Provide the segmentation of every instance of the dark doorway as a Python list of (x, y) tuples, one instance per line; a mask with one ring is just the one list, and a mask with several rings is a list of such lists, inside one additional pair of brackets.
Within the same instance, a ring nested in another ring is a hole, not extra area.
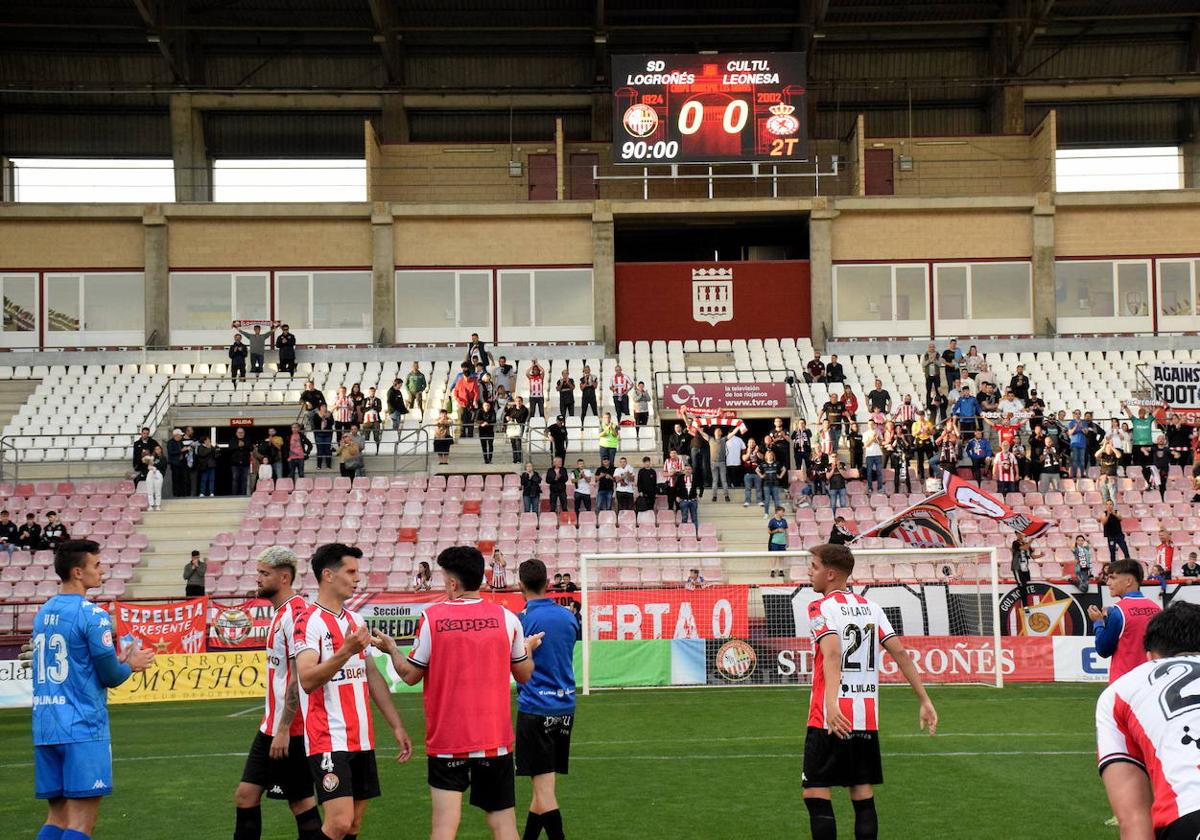
[(569, 158), (568, 186), (569, 184), (568, 198), (575, 200), (594, 200), (598, 198), (597, 182), (594, 177), (594, 167), (598, 165), (598, 155), (589, 153), (572, 153)]
[(865, 149), (865, 191), (867, 195), (894, 195), (893, 151), (889, 149)]
[(555, 200), (557, 196), (557, 165), (556, 156), (552, 154), (529, 154), (528, 159), (528, 176), (529, 200)]

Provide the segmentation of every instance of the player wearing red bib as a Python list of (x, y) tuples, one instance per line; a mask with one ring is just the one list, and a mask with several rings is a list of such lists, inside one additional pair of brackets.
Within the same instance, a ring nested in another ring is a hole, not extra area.
[(304, 717), (306, 753), (319, 800), (325, 808), (321, 837), (331, 840), (356, 840), (368, 801), (380, 795), (370, 704), (372, 699), (391, 728), (399, 748), (398, 761), (404, 763), (411, 757), (412, 745), (393, 703), (387, 682), (365, 651), (370, 643), (370, 633), (361, 618), (343, 606), (358, 585), (358, 562), (363, 552), (355, 547), (334, 543), (320, 546), (312, 557), (312, 568), (318, 580), (318, 596), (311, 609), (295, 624), (294, 653)]
[(919, 723), (935, 735), (938, 717), (914, 665), (879, 605), (849, 591), (847, 581), (855, 566), (852, 552), (844, 545), (823, 544), (812, 548), (809, 568), (810, 582), (818, 598), (809, 604), (809, 622), (814, 644), (813, 680), (802, 776), (804, 802), (809, 812), (813, 840), (836, 840), (837, 830), (831, 799), (831, 787), (847, 787), (855, 810), (855, 840), (873, 840), (879, 833), (872, 786), (883, 782), (878, 733), (878, 702), (879, 670), (884, 649), (890, 654), (920, 700)]
[(1200, 746), (1200, 606), (1177, 601), (1149, 621), (1143, 640), (1148, 659), (1111, 683), (1098, 700), (1096, 714), (1099, 771), (1124, 840), (1193, 840), (1200, 835), (1200, 775), (1197, 771)]
[(495, 840), (517, 840), (510, 676), (524, 685), (535, 670), (531, 656), (541, 643), (541, 632), (525, 637), (519, 619), (501, 605), (482, 600), (479, 593), (484, 577), (484, 558), (475, 546), (456, 546), (442, 551), (437, 562), (444, 572), (447, 601), (428, 607), (422, 617), (413, 648), (405, 659), (390, 636), (375, 634), (373, 643), (388, 654), (401, 678), (411, 686), (423, 680), (428, 774), (432, 803), (432, 840), (454, 840), (460, 823), (463, 792), (471, 788), (470, 803), (485, 812), (488, 825)]
[(236, 818), (234, 840), (259, 840), (262, 830), (260, 802), (265, 791), (268, 798), (287, 800), (296, 820), (299, 840), (320, 840), (321, 819), (313, 793), (313, 784), (305, 752), (303, 716), (299, 714), (299, 690), (293, 660), (294, 629), (297, 620), (311, 607), (292, 589), (297, 567), (297, 556), (287, 548), (274, 546), (262, 552), (257, 563), (257, 597), (269, 599), (276, 610), (266, 638), (267, 686), (264, 716), (249, 752), (241, 780), (235, 792)]

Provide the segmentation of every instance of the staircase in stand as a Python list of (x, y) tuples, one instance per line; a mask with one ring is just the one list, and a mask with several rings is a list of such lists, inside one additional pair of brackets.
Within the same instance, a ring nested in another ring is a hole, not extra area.
[[(717, 501), (713, 503), (710, 487), (700, 503), (699, 517), (701, 523), (715, 524), (722, 552), (751, 551), (766, 551), (768, 543), (767, 520), (763, 518), (762, 504), (753, 504), (749, 507), (743, 507), (744, 492), (740, 487), (730, 493), (731, 502), (725, 502), (722, 490), (717, 491)], [(770, 560), (764, 558), (727, 558), (723, 560), (724, 580), (730, 583), (756, 583), (769, 582)], [(792, 520), (790, 505), (786, 505), (788, 521)]]
[(239, 531), (248, 507), (249, 498), (240, 496), (172, 499), (164, 500), (160, 511), (147, 510), (137, 532), (147, 535), (149, 547), (142, 555), (142, 560), (126, 590), (127, 596), (137, 598), (178, 598), (184, 595), (183, 567), (189, 561), (191, 550), (199, 550), (206, 559), (210, 542), (217, 533)]

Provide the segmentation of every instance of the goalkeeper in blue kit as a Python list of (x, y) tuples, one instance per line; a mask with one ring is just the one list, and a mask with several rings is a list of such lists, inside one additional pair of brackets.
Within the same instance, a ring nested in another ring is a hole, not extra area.
[(95, 824), (101, 798), (113, 793), (112, 766), (106, 690), (124, 683), (132, 673), (145, 670), (153, 661), (153, 652), (130, 645), (120, 657), (114, 648), (112, 623), (106, 610), (86, 599), (86, 592), (103, 584), (98, 543), (89, 540), (68, 540), (55, 547), (54, 566), (61, 582), (59, 594), (47, 601), (36, 614), (30, 645), (33, 698), (32, 725), (35, 762), (35, 797), (48, 801), (48, 816), (36, 840), (88, 840)]

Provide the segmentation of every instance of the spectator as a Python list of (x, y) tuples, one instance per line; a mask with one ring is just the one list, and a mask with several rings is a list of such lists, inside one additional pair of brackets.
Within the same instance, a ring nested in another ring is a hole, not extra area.
[(235, 336), (235, 342), (239, 336), (244, 337), (249, 343), (250, 371), (261, 375), (264, 366), (266, 342), (273, 335), (277, 325), (276, 322), (272, 322), (270, 332), (263, 334), (261, 324), (254, 324), (252, 333), (248, 333), (241, 329), (243, 322), (234, 320), (233, 327), (239, 329), (238, 335)]
[(490, 374), (498, 389), (502, 386), (506, 393), (512, 393), (516, 385), (516, 370), (514, 366), (508, 363), (507, 357), (502, 355), (498, 359), (497, 364), (492, 367)]
[(143, 482), (143, 490), (146, 496), (148, 510), (161, 510), (163, 475), (152, 454), (146, 454), (143, 459), (146, 472)]
[(985, 361), (980, 365), (979, 372), (974, 381), (977, 391), (986, 387), (994, 390), (998, 385), (997, 376), (989, 363)]
[(349, 429), (354, 420), (354, 404), (347, 392), (345, 386), (340, 386), (336, 393), (332, 409), (335, 431), (340, 435)]
[(494, 456), (494, 449), (495, 427), (497, 419), (495, 410), (490, 400), (484, 400), (477, 413), (478, 433), (482, 455), (485, 464), (491, 464)]
[(719, 426), (714, 428), (711, 436), (702, 429), (698, 429), (697, 438), (705, 440), (708, 444), (707, 458), (711, 477), (712, 501), (716, 503), (718, 487), (724, 490), (724, 501), (729, 502), (730, 498), (729, 494), (730, 484), (727, 466), (728, 453), (727, 442), (723, 429)]
[(278, 478), (282, 476), (283, 470), (282, 466), (283, 456), (280, 444), (276, 442), (278, 438), (275, 428), (271, 427), (267, 431), (267, 435), (257, 446), (257, 451), (264, 461), (271, 466), (272, 478)]
[(526, 375), (529, 392), (529, 403), (530, 417), (544, 417), (544, 372), (537, 360), (533, 359), (526, 371)]
[(879, 411), (887, 414), (891, 412), (892, 408), (892, 399), (889, 391), (883, 388), (881, 379), (876, 378), (874, 381), (874, 387), (867, 395), (867, 404), (871, 412)]
[(956, 339), (951, 339), (947, 348), (941, 355), (945, 378), (947, 387), (951, 387), (960, 377), (959, 366), (960, 368), (960, 362), (963, 357), (962, 351), (958, 348)]
[(1085, 463), (1087, 467), (1094, 466), (1096, 462), (1096, 455), (1106, 434), (1099, 424), (1095, 422), (1093, 412), (1087, 410), (1082, 417), (1086, 423), (1085, 436)]
[(195, 453), (195, 462), (199, 477), (198, 497), (211, 497), (215, 496), (215, 478), (217, 453), (208, 435), (203, 435)]
[(502, 551), (494, 549), (491, 564), (491, 589), (495, 591), (502, 591), (507, 589), (507, 561)]
[(960, 450), (961, 436), (957, 425), (952, 419), (948, 419), (944, 424), (935, 442), (938, 448), (938, 463), (940, 471), (956, 473), (960, 458)]
[(685, 580), (684, 585), (685, 589), (691, 591), (702, 589), (706, 587), (706, 582), (699, 569), (693, 568), (689, 570), (688, 576)]
[(615, 472), (611, 462), (608, 457), (602, 457), (600, 466), (595, 470), (596, 486), (596, 511), (612, 511), (615, 492)]
[(351, 424), (361, 424), (363, 416), (364, 408), (365, 396), (362, 391), (360, 383), (354, 383), (351, 387), (348, 397), (352, 404), (352, 411)]
[(687, 455), (691, 445), (691, 436), (685, 429), (683, 423), (675, 422), (673, 433), (668, 437), (666, 450), (664, 452), (664, 459), (671, 453), (677, 453), (681, 455)]
[(570, 573), (564, 573), (562, 580), (561, 591), (568, 592), (575, 592), (579, 591), (578, 585), (573, 582)]
[(474, 436), (475, 413), (480, 399), (478, 382), (470, 376), (462, 376), (453, 387), (452, 392), (453, 401), (456, 409), (456, 415), (460, 439)]
[[(782, 552), (787, 550), (788, 523), (785, 517), (785, 509), (781, 506), (775, 506), (774, 515), (768, 522), (768, 552)], [(785, 576), (782, 564), (782, 558), (772, 556), (770, 574), (772, 578)]]
[(523, 506), (523, 513), (538, 513), (540, 509), (541, 487), (542, 480), (540, 474), (534, 469), (534, 465), (530, 462), (525, 462), (524, 471), (520, 476), (520, 482)]
[(433, 448), (440, 465), (447, 465), (450, 449), (454, 441), (451, 431), (451, 421), (445, 409), (439, 411), (434, 430), (433, 439)]
[(418, 592), (427, 592), (432, 590), (432, 574), (430, 566), (427, 561), (420, 561), (414, 574), (412, 584), (412, 590)]
[(939, 387), (935, 393), (932, 407), (930, 409), (932, 417), (938, 423), (943, 422), (948, 419), (950, 405), (946, 391), (944, 388)]
[(1110, 500), (1105, 502), (1105, 508), (1099, 519), (1104, 536), (1107, 542), (1110, 556), (1110, 562), (1116, 562), (1117, 548), (1121, 549), (1126, 560), (1132, 559), (1126, 542), (1126, 538), (1122, 524), (1122, 519), (1116, 510), (1114, 502)]
[(1030, 413), (1030, 417), (1028, 422), (1031, 429), (1036, 426), (1044, 426), (1043, 421), (1046, 406), (1044, 400), (1041, 399), (1036, 390), (1031, 390), (1029, 399), (1026, 402), (1026, 407)]
[(507, 417), (507, 409), (511, 401), (511, 395), (504, 387), (498, 385), (496, 389), (495, 398), (493, 402), (498, 418), (503, 419)]
[(825, 381), (828, 383), (845, 383), (845, 378), (844, 368), (838, 360), (838, 356), (833, 354), (825, 370)]
[(863, 445), (867, 494), (871, 492), (873, 478), (879, 492), (884, 492), (882, 476), (883, 468), (883, 451), (881, 443), (881, 436), (875, 422), (871, 419), (867, 425), (867, 429), (863, 436)]
[(185, 565), (182, 576), (185, 583), (185, 597), (191, 598), (205, 595), (205, 583), (207, 564), (201, 557), (200, 551), (192, 550), (190, 559)]
[(995, 456), (992, 467), (992, 474), (998, 484), (998, 490), (999, 494), (1017, 493), (1019, 489), (1020, 470), (1016, 456), (1013, 452), (1011, 444), (1004, 441), (1001, 445), (1001, 451)]
[(1016, 415), (1024, 410), (1024, 403), (1016, 397), (1011, 388), (1005, 390), (1003, 398), (999, 402), (997, 407), (1000, 413), (1007, 416), (1012, 415)]
[(25, 521), (18, 530), (18, 545), (31, 553), (42, 548), (42, 528), (36, 521), (34, 513), (27, 513)]
[(1151, 566), (1149, 574), (1146, 579), (1147, 582), (1153, 582), (1157, 583), (1161, 586), (1162, 594), (1165, 596), (1167, 592), (1167, 586), (1169, 575), (1169, 570), (1165, 569), (1162, 565), (1156, 563)]
[(826, 368), (819, 351), (815, 349), (813, 359), (808, 362), (805, 369), (804, 378), (807, 383), (822, 383), (826, 381)]
[(405, 379), (405, 389), (408, 395), (406, 405), (409, 410), (415, 410), (424, 411), (425, 395), (427, 387), (427, 381), (425, 375), (420, 369), (419, 363), (414, 361)]
[(637, 471), (628, 464), (627, 458), (621, 457), (618, 462), (618, 466), (614, 473), (616, 485), (616, 506), (618, 511), (633, 511), (635, 507), (635, 495), (637, 480)]
[(482, 365), (486, 366), (492, 364), (492, 358), (485, 345), (477, 333), (472, 333), (468, 343), (464, 360), (473, 366)]
[(912, 493), (910, 462), (916, 450), (916, 440), (912, 433), (909, 425), (905, 424), (896, 427), (896, 444), (893, 456), (895, 460), (894, 475), (894, 493), (898, 493), (900, 480), (904, 481), (908, 493)]
[(929, 464), (929, 470), (931, 474), (935, 471), (936, 453), (934, 442), (937, 432), (935, 425), (928, 417), (925, 411), (919, 409), (910, 427), (914, 439), (916, 460), (919, 480), (924, 483), (926, 476), (926, 460)]
[(1092, 573), (1093, 549), (1087, 535), (1080, 534), (1076, 537), (1072, 551), (1075, 567), (1075, 583), (1080, 592), (1086, 595), (1090, 590), (1090, 584)]
[(1184, 423), (1180, 415), (1173, 414), (1165, 432), (1167, 444), (1171, 453), (1171, 463), (1179, 467), (1182, 474), (1186, 475), (1187, 469), (1192, 463), (1192, 440), (1195, 433), (1194, 427)]
[(827, 450), (831, 453), (838, 451), (844, 420), (844, 409), (839, 396), (836, 392), (830, 393), (828, 401), (822, 407), (819, 418), (824, 421), (828, 421), (829, 441)]
[(586, 419), (589, 407), (594, 415), (599, 417), (596, 393), (599, 383), (598, 378), (592, 374), (590, 366), (584, 364), (579, 381), (581, 400), (580, 417), (582, 426)]
[(956, 420), (962, 433), (972, 432), (979, 428), (978, 419), (981, 409), (980, 403), (970, 392), (969, 386), (961, 385), (958, 398), (954, 403), (951, 409), (951, 414)]
[(851, 543), (855, 539), (856, 535), (846, 524), (845, 516), (836, 516), (827, 542), (831, 544), (846, 545)]
[(145, 455), (152, 455), (159, 443), (150, 436), (150, 429), (144, 426), (140, 431), (140, 435), (134, 442), (132, 452), (132, 465), (134, 470), (142, 470), (144, 462), (143, 459)]
[(312, 419), (320, 406), (325, 405), (326, 401), (322, 391), (316, 388), (315, 384), (312, 380), (305, 382), (305, 388), (301, 393), (300, 398), (301, 408), (309, 419), (308, 426), (312, 429)]
[(385, 396), (387, 409), (391, 423), (392, 431), (399, 431), (402, 424), (402, 418), (409, 412), (405, 401), (402, 381), (399, 377), (395, 377)]
[(699, 432), (702, 427), (696, 424), (696, 433), (691, 436), (689, 445), (687, 462), (692, 466), (694, 478), (703, 487), (708, 467), (708, 447), (704, 439), (700, 436)]
[(938, 392), (941, 382), (942, 367), (943, 367), (941, 356), (937, 351), (934, 343), (930, 342), (925, 353), (922, 357), (921, 364), (925, 382), (925, 404), (929, 409), (934, 409), (934, 399)]
[(614, 411), (618, 425), (624, 416), (630, 416), (630, 406), (629, 393), (633, 386), (632, 380), (624, 374), (620, 365), (616, 365), (610, 387), (613, 397)]
[(560, 378), (555, 382), (554, 389), (558, 395), (559, 405), (559, 411), (562, 415), (573, 417), (575, 410), (575, 381), (570, 375), (569, 369), (565, 364), (560, 373)]
[(635, 511), (650, 511), (654, 509), (655, 501), (658, 494), (658, 475), (651, 465), (650, 457), (644, 457), (641, 468), (637, 472), (636, 487), (639, 496), (635, 502)]
[(13, 552), (19, 547), (19, 530), (15, 523), (10, 520), (10, 515), (8, 510), (0, 510), (0, 551), (5, 551), (8, 555), (11, 566)]
[(638, 426), (646, 426), (648, 423), (651, 397), (645, 387), (644, 382), (639, 381), (635, 387), (633, 394), (634, 413), (635, 423)]
[(700, 496), (703, 492), (701, 483), (694, 477), (691, 465), (684, 465), (682, 472), (676, 474), (673, 480), (673, 491), (680, 516), (679, 525), (687, 524), (689, 520), (693, 523), (697, 537), (699, 528), (698, 513), (698, 504)]
[(812, 453), (812, 432), (807, 426), (806, 420), (801, 417), (791, 435), (792, 453), (792, 464), (798, 474), (802, 469), (806, 476), (809, 471), (809, 465)]
[(317, 457), (316, 464), (317, 469), (332, 469), (333, 443), (336, 425), (333, 416), (323, 403), (316, 411), (312, 425)]
[(1008, 443), (1011, 447), (1017, 445), (1020, 441), (1019, 432), (1021, 424), (1014, 419), (1012, 412), (1004, 412), (1001, 422), (994, 422), (986, 417), (982, 417), (983, 423), (995, 429), (1000, 444)]
[(172, 485), (172, 496), (176, 498), (183, 498), (188, 496), (189, 484), (187, 458), (188, 452), (183, 441), (183, 431), (177, 428), (172, 431), (172, 438), (167, 442), (166, 452)]
[(773, 449), (768, 449), (765, 454), (765, 459), (758, 464), (757, 474), (761, 481), (761, 494), (763, 509), (763, 519), (769, 519), (770, 512), (780, 505), (781, 501), (779, 489), (781, 485), (786, 486), (787, 468), (779, 462)]
[(567, 509), (566, 487), (569, 479), (569, 474), (563, 466), (564, 459), (556, 455), (553, 459), (551, 468), (546, 471), (546, 481), (549, 491), (549, 502), (551, 511), (557, 514), (565, 513)]
[(69, 540), (70, 536), (64, 523), (59, 520), (56, 512), (51, 511), (46, 514), (47, 518), (47, 523), (42, 530), (41, 534), (42, 540), (42, 547), (49, 550), (53, 550), (61, 543)]
[(1018, 534), (1011, 544), (1011, 572), (1016, 582), (1020, 605), (1027, 625), (1030, 613), (1029, 598), (1030, 591), (1029, 586), (1032, 575), (1031, 563), (1033, 559), (1041, 556), (1041, 552), (1035, 552), (1030, 541)]
[(342, 434), (337, 452), (339, 460), (341, 476), (353, 479), (362, 466), (362, 448), (350, 432)]
[(1102, 501), (1116, 501), (1118, 486), (1117, 473), (1120, 462), (1120, 454), (1116, 451), (1113, 441), (1110, 436), (1103, 444), (1097, 456), (1099, 467), (1098, 487)]
[(1197, 562), (1197, 552), (1194, 551), (1189, 553), (1187, 562), (1182, 566), (1181, 573), (1183, 577), (1192, 578), (1200, 577), (1200, 563)]
[(836, 518), (839, 507), (849, 507), (847, 491), (847, 481), (841, 464), (835, 452), (830, 455), (827, 477), (827, 484), (832, 512)]
[(575, 469), (570, 473), (574, 489), (573, 494), (574, 511), (577, 519), (582, 508), (592, 512), (591, 483), (595, 474), (590, 470), (586, 469), (584, 459), (578, 459)]
[(479, 403), (486, 401), (491, 402), (494, 406), (496, 393), (496, 386), (490, 374), (485, 372), (481, 376), (477, 377), (477, 383), (479, 390)]
[(237, 427), (234, 433), (234, 438), (229, 447), (231, 490), (231, 495), (245, 495), (247, 491), (247, 482), (253, 448), (246, 437), (245, 427)]
[[(1038, 482), (1039, 492), (1044, 494), (1051, 491), (1058, 491), (1060, 487), (1060, 468), (1061, 462), (1060, 457), (1052, 441), (1045, 440), (1039, 460), (1039, 469)], [(1102, 475), (1101, 482), (1101, 492), (1103, 497), (1104, 480)], [(1115, 499), (1115, 479), (1113, 485), (1113, 494)]]
[(305, 463), (313, 448), (312, 442), (304, 433), (299, 424), (293, 424), (288, 438), (285, 444), (289, 473), (293, 479), (305, 477)]
[[(524, 404), (522, 396), (517, 396), (514, 402), (507, 405), (504, 410), (505, 433), (511, 446), (513, 463), (521, 463), (523, 459), (523, 442), (530, 414), (529, 410)], [(563, 451), (565, 456), (565, 440)]]
[(233, 384), (236, 389), (239, 376), (244, 383), (246, 376), (246, 361), (248, 349), (243, 342), (240, 334), (235, 334), (232, 344), (228, 347), (227, 354), (230, 361), (230, 371)]
[(1023, 404), (1028, 404), (1030, 397), (1030, 382), (1024, 371), (1024, 365), (1018, 363), (1014, 374), (1009, 381), (1008, 388), (1016, 398), (1021, 400)]
[(979, 404), (980, 412), (985, 413), (996, 412), (999, 407), (999, 396), (994, 387), (989, 383), (980, 383), (977, 393), (977, 399)]
[(275, 347), (278, 352), (278, 368), (280, 372), (294, 375), (296, 370), (296, 336), (290, 332), (289, 325), (283, 323), (280, 328), (281, 332), (275, 341)]
[(976, 483), (981, 483), (984, 472), (990, 469), (989, 462), (993, 455), (993, 451), (990, 443), (983, 435), (982, 431), (976, 430), (973, 437), (967, 443), (965, 449), (966, 456), (970, 459), (973, 477)]
[(1150, 462), (1149, 467), (1143, 467), (1143, 476), (1147, 484), (1147, 489), (1157, 489), (1160, 494), (1160, 499), (1165, 501), (1165, 494), (1167, 486), (1172, 456), (1164, 434), (1159, 433), (1151, 450)]
[(565, 421), (564, 415), (558, 415), (554, 423), (545, 428), (543, 432), (551, 441), (552, 453), (552, 457), (562, 458), (565, 463), (568, 436), (568, 432)]
[(741, 457), (742, 463), (744, 498), (743, 507), (749, 507), (752, 503), (757, 504), (763, 503), (763, 484), (759, 470), (762, 460), (761, 454), (755, 439), (751, 438), (746, 443), (746, 448)]
[(1159, 543), (1155, 549), (1155, 562), (1162, 568), (1166, 570), (1167, 576), (1170, 576), (1175, 564), (1176, 547), (1170, 533), (1164, 528), (1159, 531)]
[(619, 446), (619, 426), (613, 421), (611, 413), (606, 412), (600, 425), (599, 432), (599, 452), (601, 459), (607, 459), (610, 465), (615, 463)]
[(859, 406), (859, 402), (850, 385), (845, 384), (841, 397), (841, 401), (843, 409), (843, 433), (849, 435), (850, 431), (857, 428), (857, 413)]
[(974, 381), (986, 364), (984, 357), (979, 354), (976, 345), (970, 345), (967, 352), (966, 356), (962, 358), (961, 365), (962, 372), (966, 374), (967, 378)]

